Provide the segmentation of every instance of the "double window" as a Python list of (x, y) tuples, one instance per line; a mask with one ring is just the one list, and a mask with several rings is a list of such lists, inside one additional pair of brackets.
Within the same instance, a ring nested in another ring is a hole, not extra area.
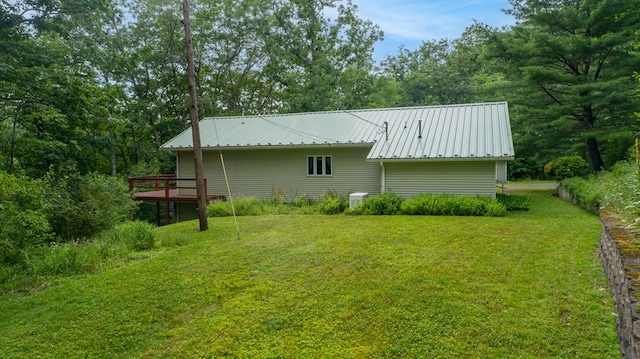
[(332, 176), (332, 156), (320, 156), (307, 156), (307, 176)]

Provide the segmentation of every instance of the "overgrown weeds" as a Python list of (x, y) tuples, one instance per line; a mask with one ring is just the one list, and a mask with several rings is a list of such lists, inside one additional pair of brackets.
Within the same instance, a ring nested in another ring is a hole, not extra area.
[(576, 200), (591, 207), (599, 208), (610, 206), (614, 208), (621, 218), (627, 225), (630, 230), (636, 233), (640, 233), (640, 184), (638, 176), (638, 169), (635, 163), (627, 162), (622, 162), (615, 165), (610, 171), (601, 173), (597, 176), (593, 175), (585, 179), (577, 177), (564, 180), (561, 184)]
[[(118, 264), (123, 263), (135, 256), (135, 252), (153, 249), (156, 245), (156, 231), (154, 226), (145, 222), (127, 222), (106, 231), (92, 240), (59, 243), (55, 242), (29, 247), (21, 251), (19, 261), (12, 265), (0, 266), (0, 292), (30, 290), (67, 276), (95, 273)], [(172, 242), (166, 245), (174, 245)]]

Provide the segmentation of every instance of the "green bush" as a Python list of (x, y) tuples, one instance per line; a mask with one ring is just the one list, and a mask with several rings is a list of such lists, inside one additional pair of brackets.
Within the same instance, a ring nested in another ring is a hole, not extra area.
[(301, 196), (295, 196), (292, 203), (291, 204), (296, 207), (299, 208), (311, 206), (313, 203), (313, 201), (311, 197), (307, 195), (303, 195)]
[(447, 195), (422, 194), (405, 201), (402, 205), (401, 209), (403, 214), (412, 215), (434, 215), (457, 216), (504, 216), (506, 212), (505, 206), (497, 202), (490, 198)]
[(544, 163), (530, 158), (519, 157), (510, 162), (508, 168), (508, 176), (511, 180), (526, 179), (547, 179), (547, 176), (544, 171)]
[(342, 212), (344, 208), (341, 208), (341, 204), (339, 199), (337, 198), (327, 198), (322, 202), (321, 207), (321, 209), (322, 213), (331, 215), (332, 214), (337, 214)]
[(529, 210), (530, 204), (529, 197), (523, 195), (519, 195), (502, 193), (498, 193), (496, 196), (497, 201), (501, 203), (505, 206), (507, 211), (525, 211)]
[(64, 242), (82, 239), (92, 238), (101, 232), (129, 219), (136, 206), (135, 202), (130, 197), (127, 184), (122, 180), (114, 177), (95, 174), (84, 176), (71, 174), (57, 179), (54, 174), (49, 174), (50, 183), (48, 197), (50, 205), (50, 224), (55, 234)]
[(405, 198), (393, 193), (388, 192), (381, 194), (367, 197), (362, 205), (358, 206), (354, 209), (354, 213), (358, 214), (375, 215), (390, 215), (399, 214), (401, 211), (401, 205)]
[(506, 216), (507, 210), (505, 206), (505, 205), (496, 201), (494, 201), (486, 203), (485, 208), (484, 216), (499, 217), (501, 217)]
[(581, 204), (590, 208), (596, 208), (609, 206), (613, 207), (620, 216), (622, 220), (627, 222), (633, 231), (640, 231), (640, 184), (637, 167), (635, 163), (627, 162), (621, 162), (612, 167), (610, 172), (602, 172), (598, 176), (592, 175), (588, 179), (578, 178), (573, 178), (562, 180), (561, 185)]
[(602, 186), (599, 179), (595, 176), (590, 176), (588, 180), (580, 177), (575, 177), (566, 179), (561, 182), (561, 186), (580, 204), (589, 208), (599, 208), (604, 198), (604, 194), (601, 190)]
[(584, 175), (587, 168), (587, 162), (581, 157), (576, 155), (574, 156), (570, 156), (560, 157), (546, 164), (544, 168), (546, 174), (552, 178), (556, 179), (557, 181), (561, 181), (565, 179)]
[(42, 181), (26, 179), (0, 172), (0, 219), (0, 264), (17, 264), (23, 259), (21, 252), (29, 247), (41, 245), (47, 243), (54, 238), (47, 217), (48, 207), (45, 200), (44, 185)]

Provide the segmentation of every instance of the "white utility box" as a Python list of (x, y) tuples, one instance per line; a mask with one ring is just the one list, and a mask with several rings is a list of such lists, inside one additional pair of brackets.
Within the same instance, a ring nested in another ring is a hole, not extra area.
[(368, 195), (368, 193), (351, 193), (349, 196), (349, 207), (352, 211), (356, 206), (363, 204), (365, 200)]

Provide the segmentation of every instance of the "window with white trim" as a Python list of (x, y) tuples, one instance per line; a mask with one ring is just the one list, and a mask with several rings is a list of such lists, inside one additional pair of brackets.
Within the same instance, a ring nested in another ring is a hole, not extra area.
[(307, 156), (307, 176), (332, 176), (332, 156), (325, 156), (316, 155), (314, 156)]

